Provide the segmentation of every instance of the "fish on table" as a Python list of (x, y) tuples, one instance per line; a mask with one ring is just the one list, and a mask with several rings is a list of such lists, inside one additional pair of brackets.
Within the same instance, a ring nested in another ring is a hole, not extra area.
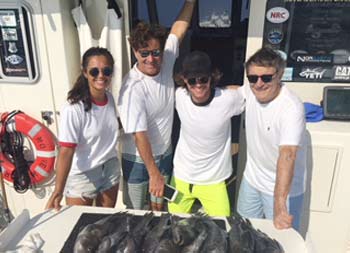
[(99, 220), (94, 223), (86, 225), (79, 233), (75, 242), (73, 252), (76, 253), (80, 253), (95, 252), (98, 248), (103, 239), (106, 235), (114, 233), (116, 228), (117, 228), (116, 224), (119, 224), (125, 217), (128, 214), (124, 212), (120, 212), (113, 214)]
[(261, 253), (284, 253), (283, 248), (278, 242), (261, 231), (254, 228), (249, 220), (238, 216), (227, 217), (227, 221), (231, 227), (228, 232), (222, 228), (210, 217), (204, 214), (195, 214), (186, 218), (167, 213), (163, 213), (157, 218), (153, 212), (146, 213), (142, 216), (136, 215), (126, 212), (120, 212), (108, 216), (97, 221), (82, 228), (76, 239), (73, 252), (76, 253), (88, 253), (92, 252), (99, 253), (235, 253), (239, 252), (250, 253), (256, 252)]

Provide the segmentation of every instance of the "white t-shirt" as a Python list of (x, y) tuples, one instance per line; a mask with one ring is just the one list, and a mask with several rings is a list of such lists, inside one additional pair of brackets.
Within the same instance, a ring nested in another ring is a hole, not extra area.
[(292, 145), (299, 146), (295, 163), (294, 175), (289, 196), (296, 196), (302, 194), (305, 190), (306, 162), (306, 133), (304, 107), (300, 99), (283, 84), (280, 93), (274, 100), (267, 104), (260, 104), (250, 89), (249, 85), (245, 85), (242, 89), (246, 95), (246, 117), (245, 121), (247, 144), (247, 161), (244, 176), (249, 183), (258, 190), (270, 195), (274, 195), (277, 167), (277, 162), (279, 154), (279, 146), (286, 145)]
[(123, 148), (123, 153), (131, 154), (139, 156), (133, 137), (133, 133), (137, 132), (146, 131), (153, 151), (153, 155), (160, 155), (164, 153), (171, 144), (171, 134), (173, 121), (174, 107), (174, 92), (173, 67), (178, 54), (178, 47), (179, 43), (177, 38), (174, 34), (170, 34), (166, 42), (160, 73), (155, 76), (147, 76), (137, 69), (137, 62), (126, 76), (123, 81), (118, 102), (118, 109), (125, 134), (122, 138)]
[(75, 147), (75, 151), (70, 172), (70, 175), (72, 175), (87, 171), (101, 165), (108, 160), (114, 157), (117, 157), (117, 150), (116, 148), (118, 132), (118, 127), (117, 114), (113, 97), (110, 93), (107, 92), (107, 99), (106, 103), (97, 104), (93, 103), (90, 111), (85, 112), (83, 103), (81, 102), (74, 104), (66, 103), (62, 109), (60, 116), (61, 118), (60, 123), (59, 140), (60, 146)]
[(180, 137), (176, 149), (174, 159), (174, 176), (186, 182), (199, 185), (210, 184), (221, 182), (230, 176), (232, 172), (231, 151), (231, 117), (240, 114), (244, 109), (243, 105), (244, 101), (243, 96), (240, 91), (216, 88), (214, 98), (208, 105), (202, 106), (198, 106), (193, 103), (189, 94), (185, 88), (178, 88), (176, 92), (176, 106), (181, 122)]

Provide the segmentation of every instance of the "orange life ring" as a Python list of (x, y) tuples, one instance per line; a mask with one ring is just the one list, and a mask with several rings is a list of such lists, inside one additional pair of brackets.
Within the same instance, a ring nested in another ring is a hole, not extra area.
[[(36, 184), (40, 183), (49, 177), (49, 175), (53, 172), (54, 168), (56, 154), (55, 143), (55, 139), (52, 133), (41, 123), (27, 115), (19, 111), (11, 120), (10, 119), (4, 127), (10, 131), (15, 131), (19, 132), (29, 138), (34, 145), (36, 150), (36, 158), (32, 165), (30, 166), (31, 178), (32, 183)], [(15, 168), (14, 164), (11, 162), (3, 152), (0, 152), (0, 158), (3, 175), (3, 178), (10, 182), (14, 182), (11, 175)], [(8, 113), (4, 113), (1, 117), (2, 122), (7, 119)], [(1, 132), (5, 131), (3, 128)]]

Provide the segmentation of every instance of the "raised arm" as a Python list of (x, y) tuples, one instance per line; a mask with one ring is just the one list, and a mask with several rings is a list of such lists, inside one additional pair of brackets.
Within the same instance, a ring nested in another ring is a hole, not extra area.
[(293, 217), (289, 214), (286, 203), (294, 173), (294, 167), (298, 146), (289, 146), (280, 146), (279, 151), (279, 157), (277, 163), (277, 169), (276, 182), (274, 192), (274, 224), (277, 229), (284, 229), (292, 227)]
[(186, 33), (191, 21), (193, 11), (196, 1), (197, 0), (185, 0), (185, 2), (179, 15), (177, 19), (172, 26), (170, 33), (176, 35), (180, 43), (183, 39)]

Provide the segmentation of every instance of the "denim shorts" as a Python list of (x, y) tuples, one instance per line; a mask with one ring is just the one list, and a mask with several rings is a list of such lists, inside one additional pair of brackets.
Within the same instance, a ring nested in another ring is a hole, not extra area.
[(99, 193), (101, 193), (111, 188), (119, 183), (121, 173), (120, 170), (120, 165), (118, 160), (116, 157), (110, 159), (103, 164), (97, 167), (85, 172), (79, 174), (73, 175), (69, 175), (66, 183), (64, 196), (71, 198), (82, 198), (95, 199)]
[[(122, 163), (123, 178), (127, 183), (132, 184), (140, 184), (145, 183), (149, 181), (149, 177), (147, 169), (141, 158), (134, 155), (127, 154), (123, 154)], [(163, 155), (154, 157), (155, 158), (155, 162), (159, 169), (161, 174), (165, 176), (169, 176), (172, 174), (173, 166), (172, 160), (173, 158), (171, 148), (169, 148)]]
[[(248, 218), (264, 218), (272, 220), (273, 218), (274, 201), (274, 197), (259, 191), (249, 184), (243, 176), (240, 187), (239, 192), (237, 203), (237, 212), (242, 216)], [(293, 217), (293, 228), (299, 232), (300, 226), (300, 222), (302, 214), (303, 206), (304, 194), (287, 198), (287, 205), (288, 211)]]

